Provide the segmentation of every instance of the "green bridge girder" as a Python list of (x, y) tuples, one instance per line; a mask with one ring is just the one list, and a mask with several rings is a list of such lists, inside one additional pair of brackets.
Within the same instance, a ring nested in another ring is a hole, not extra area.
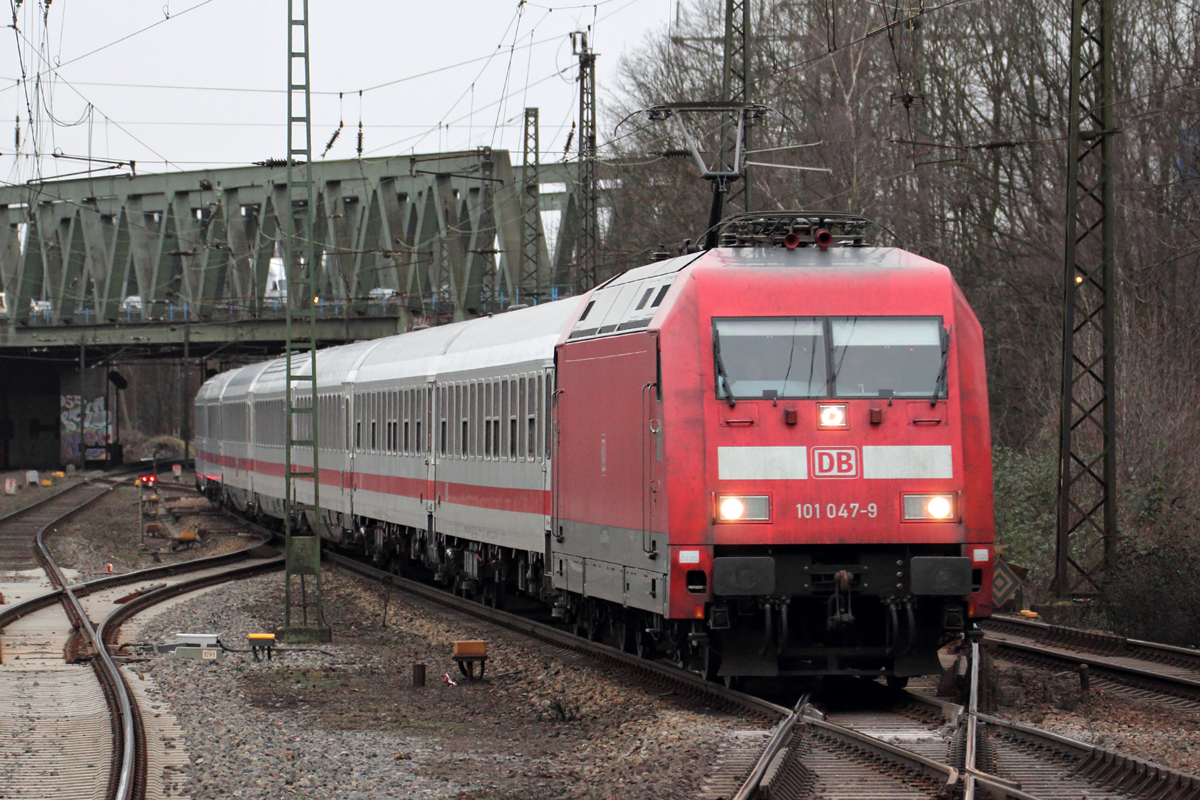
[[(191, 338), (236, 342), (248, 337), (266, 341), (283, 322), (282, 298), (267, 291), (271, 258), (288, 263), (285, 210), (289, 204), (283, 165), (126, 176), (91, 177), (0, 189), (0, 259), (0, 278), (8, 306), (7, 326), (0, 325), (0, 347), (35, 347), (53, 343), (128, 343), (131, 335), (145, 342), (179, 342), (183, 325)], [(372, 320), (372, 289), (392, 290), (390, 332), (403, 331), (412, 321), (445, 322), (502, 309), (530, 294), (521, 284), (522, 235), (527, 222), (541, 231), (540, 215), (524, 220), (522, 167), (513, 168), (507, 151), (482, 149), (475, 151), (312, 163), (317, 229), (303, 234), (316, 240), (321, 259), (319, 280), (323, 326), (331, 330), (341, 324), (351, 339), (389, 326), (387, 320)], [(541, 197), (540, 209), (556, 208), (570, 195), (574, 169), (564, 164), (540, 167), (537, 182), (563, 184), (563, 190)], [(551, 258), (542, 235), (538, 257), (538, 286), (552, 286)], [(141, 298), (141, 314), (121, 305), (129, 295)], [(293, 212), (301, 211), (304, 202), (297, 191), (290, 200)]]

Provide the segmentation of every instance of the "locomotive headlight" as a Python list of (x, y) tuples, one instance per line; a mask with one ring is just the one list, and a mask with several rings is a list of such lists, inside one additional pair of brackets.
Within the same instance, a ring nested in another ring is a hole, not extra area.
[(717, 495), (715, 498), (716, 522), (761, 522), (770, 520), (770, 500), (768, 496), (760, 495)]
[(745, 505), (738, 497), (728, 497), (720, 502), (720, 515), (722, 519), (729, 520), (736, 520), (741, 519), (745, 511)]
[(822, 404), (818, 406), (818, 426), (821, 428), (846, 428), (848, 424), (847, 419), (847, 409), (845, 404)]
[(945, 519), (950, 516), (952, 509), (951, 501), (948, 498), (940, 496), (934, 496), (926, 505), (926, 509), (932, 517), (939, 519)]
[(956, 497), (952, 494), (920, 494), (920, 495), (903, 495), (903, 519), (907, 521), (951, 521), (957, 519)]

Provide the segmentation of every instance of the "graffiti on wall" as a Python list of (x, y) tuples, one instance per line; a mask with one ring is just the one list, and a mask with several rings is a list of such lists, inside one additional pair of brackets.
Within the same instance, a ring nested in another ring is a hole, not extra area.
[(60, 453), (63, 464), (80, 460), (82, 449), (83, 457), (90, 460), (107, 458), (105, 447), (108, 439), (109, 419), (105, 397), (101, 396), (85, 403), (80, 395), (61, 395), (60, 415), (61, 431), (60, 440), (61, 444)]
[(83, 416), (83, 444), (86, 449), (85, 456), (89, 460), (106, 458), (107, 454), (105, 447), (107, 443), (110, 429), (105, 396), (100, 396), (87, 403)]
[(61, 429), (60, 436), (60, 453), (62, 462), (66, 463), (79, 460), (80, 454), (82, 419), (82, 399), (80, 395), (61, 395), (60, 412)]

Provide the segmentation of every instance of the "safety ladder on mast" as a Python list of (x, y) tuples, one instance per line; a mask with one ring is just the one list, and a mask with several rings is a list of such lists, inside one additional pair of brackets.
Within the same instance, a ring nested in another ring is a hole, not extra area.
[[(294, 642), (329, 642), (331, 633), (323, 618), (320, 570), (320, 540), (313, 527), (303, 524), (310, 511), (315, 522), (320, 514), (318, 436), (316, 293), (319, 265), (315, 255), (315, 208), (312, 179), (308, 0), (288, 0), (288, 69), (286, 199), (285, 269), (286, 273), (285, 334), (284, 517), (286, 558), (284, 626), (279, 631), (282, 640)], [(301, 502), (296, 490), (307, 481), (312, 483), (312, 502)]]

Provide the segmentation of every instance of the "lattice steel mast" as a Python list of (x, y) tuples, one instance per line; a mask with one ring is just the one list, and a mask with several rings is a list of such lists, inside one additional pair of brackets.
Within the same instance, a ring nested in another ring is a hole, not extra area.
[[(753, 32), (750, 0), (725, 0), (724, 52), (722, 78), (722, 98), (726, 103), (752, 104), (754, 90), (752, 66)], [(729, 191), (724, 205), (740, 205), (743, 211), (751, 210), (750, 166), (734, 164), (732, 156), (736, 144), (731, 140), (738, 123), (737, 114), (729, 114), (722, 131), (722, 168), (733, 171), (742, 166), (742, 179), (740, 183), (721, 187), (719, 183), (714, 183), (714, 191)], [(743, 153), (751, 148), (751, 120), (747, 120), (742, 133)]]
[[(1116, 132), (1113, 104), (1113, 0), (1072, 0), (1067, 175), (1059, 500), (1054, 588), (1060, 598), (1085, 589), (1088, 582), (1097, 590), (1095, 570), (1108, 565), (1117, 530), (1115, 386), (1115, 339), (1116, 287), (1114, 250), (1113, 137)], [(1094, 552), (1098, 535), (1101, 553)]]
[[(285, 584), (285, 621), (280, 636), (289, 641), (330, 641), (330, 629), (324, 624), (320, 580), (320, 538), (304, 521), (308, 511), (319, 520), (319, 487), (316, 305), (314, 301), (319, 269), (315, 241), (315, 208), (312, 178), (312, 161), (308, 0), (288, 0), (287, 136), (285, 207), (279, 209), (286, 225), (284, 259), (287, 282), (285, 313), (284, 522), (286, 557)], [(306, 483), (311, 486), (311, 503), (300, 499), (298, 489)]]
[(540, 189), (539, 184), (540, 160), (539, 137), (539, 108), (524, 108), (523, 164), (523, 190), (521, 195), (522, 221), (521, 256), (518, 284), (521, 293), (520, 302), (534, 304), (547, 299), (548, 293), (543, 281), (544, 271), (540, 267), (541, 238), (542, 234), (539, 216)]
[(585, 291), (597, 285), (598, 273), (599, 228), (596, 177), (596, 153), (597, 147), (595, 85), (595, 54), (589, 50), (587, 32), (575, 32), (571, 34), (573, 53), (579, 57), (579, 116), (577, 205), (579, 212), (579, 232), (576, 244), (577, 262), (577, 289)]

